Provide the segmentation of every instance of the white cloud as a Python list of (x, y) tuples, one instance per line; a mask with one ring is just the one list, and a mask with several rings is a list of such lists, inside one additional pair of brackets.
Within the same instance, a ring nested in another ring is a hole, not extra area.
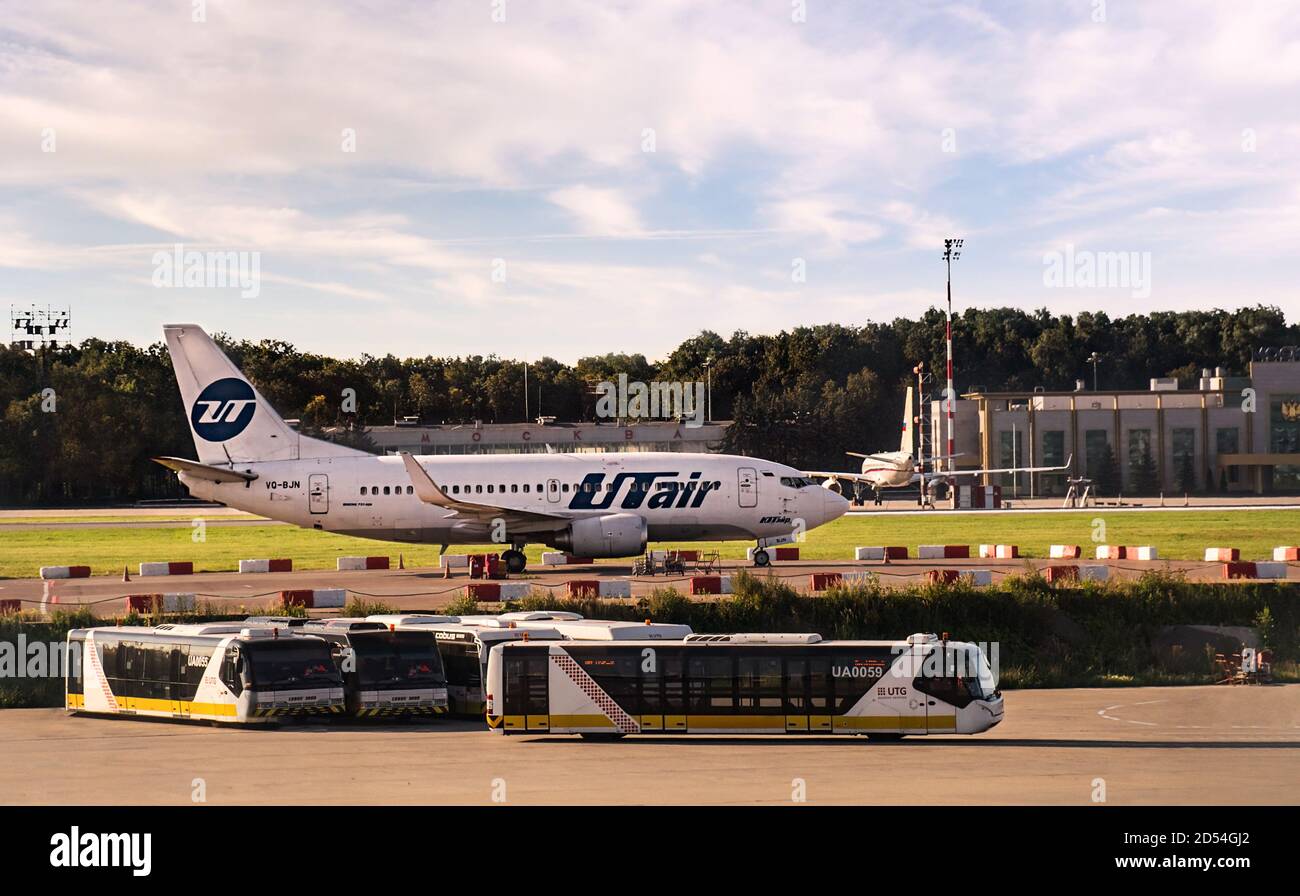
[(547, 197), (551, 202), (573, 215), (584, 234), (600, 236), (616, 236), (637, 234), (644, 229), (636, 208), (619, 190), (595, 188), (584, 185), (579, 185), (550, 192)]

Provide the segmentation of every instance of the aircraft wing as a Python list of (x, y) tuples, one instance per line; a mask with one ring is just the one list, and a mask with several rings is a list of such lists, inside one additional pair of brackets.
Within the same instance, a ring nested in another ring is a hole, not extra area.
[(1041, 472), (1062, 472), (1068, 470), (1072, 462), (1072, 454), (1063, 465), (1057, 466), (1014, 467), (1006, 468), (943, 471), (932, 474), (930, 478), (948, 476), (963, 476), (970, 475), (1026, 473)]
[(152, 461), (178, 473), (185, 473), (194, 477), (218, 483), (249, 482), (258, 478), (257, 474), (239, 471), (222, 467), (217, 467), (186, 459), (165, 456), (151, 458)]
[[(803, 471), (804, 476), (815, 478), (833, 478), (840, 480), (866, 484), (875, 486), (866, 475), (859, 473), (845, 472)], [(915, 483), (919, 478), (919, 474), (913, 473), (910, 481)], [(888, 488), (889, 486), (881, 486)]]
[(485, 522), (501, 518), (509, 531), (550, 531), (571, 521), (571, 517), (537, 511), (512, 509), (490, 504), (462, 501), (451, 497), (434, 482), (423, 467), (408, 453), (401, 453), (403, 462), (416, 494), (423, 502), (449, 510), (448, 516), (461, 516)]

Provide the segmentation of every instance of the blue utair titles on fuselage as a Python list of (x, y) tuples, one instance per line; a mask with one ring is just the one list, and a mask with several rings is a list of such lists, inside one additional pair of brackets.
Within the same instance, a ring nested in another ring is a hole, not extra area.
[(656, 480), (678, 476), (677, 472), (618, 473), (609, 485), (605, 484), (605, 473), (587, 473), (568, 507), (575, 510), (608, 510), (622, 491), (625, 482), (632, 483), (619, 506), (625, 510), (635, 510), (644, 506), (650, 509), (668, 509), (699, 508), (709, 492), (719, 487), (718, 483), (700, 480), (701, 472), (690, 473), (688, 482), (658, 482), (656, 487)]

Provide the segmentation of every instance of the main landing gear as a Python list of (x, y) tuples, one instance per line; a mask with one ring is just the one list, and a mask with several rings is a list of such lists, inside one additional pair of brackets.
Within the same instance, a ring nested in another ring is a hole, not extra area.
[(515, 548), (504, 551), (502, 557), (508, 573), (514, 575), (520, 574), (525, 571), (527, 562), (526, 556), (522, 550)]

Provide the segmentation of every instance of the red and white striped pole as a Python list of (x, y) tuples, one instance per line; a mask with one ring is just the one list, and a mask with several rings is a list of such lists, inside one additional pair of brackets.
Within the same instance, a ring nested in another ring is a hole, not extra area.
[(960, 257), (960, 251), (963, 241), (959, 239), (945, 239), (944, 259), (947, 267), (947, 298), (946, 343), (947, 360), (946, 369), (946, 388), (944, 396), (944, 402), (946, 413), (946, 464), (950, 470), (955, 469), (954, 407), (955, 403), (955, 394), (953, 376), (952, 303), (951, 282), (951, 263)]

